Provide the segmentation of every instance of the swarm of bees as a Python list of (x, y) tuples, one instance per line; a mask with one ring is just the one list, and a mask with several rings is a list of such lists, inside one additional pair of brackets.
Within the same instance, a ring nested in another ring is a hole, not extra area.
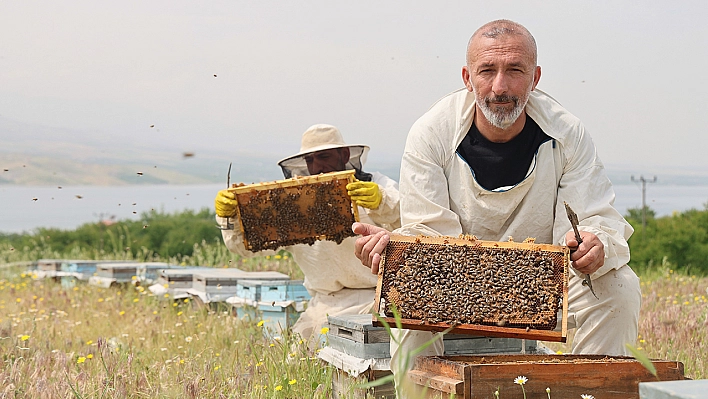
[(296, 244), (313, 244), (316, 240), (325, 239), (340, 243), (346, 238), (354, 235), (350, 227), (355, 221), (350, 199), (346, 193), (347, 179), (337, 179), (309, 184), (286, 187), (278, 187), (265, 190), (254, 190), (236, 194), (246, 248), (252, 251), (258, 251)]
[[(404, 243), (390, 241), (386, 252), (381, 293), (384, 303), (395, 304), (402, 318), (418, 320), (422, 323), (445, 323), (449, 325), (476, 324), (549, 330), (554, 329), (557, 323), (557, 312), (562, 304), (564, 261), (563, 253), (508, 247), (490, 247), (475, 245), (451, 245), (414, 242)], [(385, 310), (387, 316), (392, 317), (390, 309)]]

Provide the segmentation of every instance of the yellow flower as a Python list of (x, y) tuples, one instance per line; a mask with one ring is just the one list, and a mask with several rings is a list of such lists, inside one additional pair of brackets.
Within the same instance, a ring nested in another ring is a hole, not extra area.
[(320, 329), (322, 330), (319, 332), (323, 335), (327, 334), (329, 332), (329, 328), (328, 327), (324, 327)]
[(17, 298), (16, 301), (18, 303), (19, 303), (23, 300), (21, 298)]
[(94, 342), (92, 340), (88, 340), (86, 343), (86, 345), (90, 345)]
[(275, 388), (276, 391), (280, 391), (284, 388), (280, 385), (279, 385), (275, 387)]
[(21, 341), (26, 341), (31, 337), (28, 335), (22, 335), (21, 337)]
[(88, 359), (92, 359), (93, 357), (93, 355), (91, 354), (89, 354), (85, 357)]
[(74, 287), (73, 289), (74, 291), (78, 291), (79, 288), (78, 287)]
[(528, 378), (524, 376), (518, 376), (515, 380), (514, 378), (514, 383), (520, 385), (524, 385), (528, 380)]
[(152, 313), (156, 315), (158, 312), (156, 311), (152, 311), (154, 312)]
[(86, 361), (86, 357), (82, 357), (84, 356), (77, 358), (77, 364), (80, 364), (85, 362)]
[(105, 300), (103, 298), (99, 298), (98, 301), (98, 302), (102, 302)]
[(216, 365), (218, 366), (215, 366), (214, 370), (218, 370), (222, 367), (220, 365)]
[(164, 293), (164, 298), (169, 298), (170, 295), (167, 293), (165, 295)]
[(263, 326), (265, 321), (264, 320), (260, 320), (257, 324), (258, 327), (262, 327)]
[(182, 301), (185, 303), (189, 303), (189, 298), (186, 298)]
[(178, 305), (176, 302), (171, 305), (174, 307), (178, 306)]
[(215, 356), (218, 357), (220, 356), (220, 353), (215, 353)]
[(179, 363), (182, 364), (184, 364), (184, 359), (180, 359)]
[(295, 379), (291, 379), (293, 380), (289, 380), (288, 384), (291, 385), (295, 385), (297, 382), (297, 380)]
[(277, 259), (281, 259), (282, 257), (282, 256), (278, 254), (277, 256), (276, 254), (274, 258)]
[(181, 316), (183, 313), (183, 311), (179, 311), (177, 314), (177, 316)]
[(121, 311), (120, 310), (119, 315), (121, 315), (121, 316), (125, 314), (125, 311)]
[(255, 367), (259, 367), (263, 365), (263, 363), (264, 362), (260, 361), (256, 363)]
[(139, 302), (139, 300), (140, 299), (136, 298), (134, 299), (133, 300), (134, 304), (135, 303)]

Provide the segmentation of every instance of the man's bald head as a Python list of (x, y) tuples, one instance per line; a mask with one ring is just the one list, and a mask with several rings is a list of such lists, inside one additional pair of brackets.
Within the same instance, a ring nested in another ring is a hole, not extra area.
[(471, 59), (473, 52), (470, 50), (476, 41), (482, 38), (493, 39), (502, 39), (506, 37), (515, 35), (522, 36), (525, 40), (529, 53), (532, 57), (534, 65), (537, 65), (537, 46), (534, 38), (526, 28), (520, 24), (509, 20), (499, 19), (488, 23), (477, 29), (468, 42), (468, 48), (466, 60), (468, 65), (473, 64)]

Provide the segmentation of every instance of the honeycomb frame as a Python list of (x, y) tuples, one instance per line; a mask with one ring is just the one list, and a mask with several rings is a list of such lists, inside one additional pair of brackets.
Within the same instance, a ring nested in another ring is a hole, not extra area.
[(339, 243), (345, 238), (356, 235), (351, 230), (352, 223), (359, 220), (358, 208), (347, 194), (346, 185), (356, 180), (353, 170), (339, 172), (325, 173), (312, 176), (301, 176), (288, 179), (244, 185), (240, 184), (233, 184), (229, 191), (234, 193), (238, 203), (237, 210), (238, 227), (241, 232), (246, 249), (255, 252), (268, 249), (273, 250), (284, 246), (296, 244), (312, 244), (318, 240), (330, 240)]
[[(417, 330), (442, 331), (451, 328), (451, 333), (455, 333), (564, 342), (567, 337), (569, 251), (568, 247), (534, 243), (532, 239), (522, 243), (477, 240), (474, 236), (452, 237), (413, 237), (392, 234), (380, 262), (374, 309), (386, 323), (392, 326), (396, 323), (389, 305), (396, 304), (403, 328)], [(385, 324), (374, 316), (374, 326)], [(559, 322), (561, 331), (555, 330)]]

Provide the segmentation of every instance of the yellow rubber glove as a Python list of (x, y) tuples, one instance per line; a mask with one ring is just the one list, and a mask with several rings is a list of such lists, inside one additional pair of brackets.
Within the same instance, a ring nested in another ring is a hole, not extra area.
[(346, 187), (349, 195), (354, 203), (359, 206), (370, 209), (375, 209), (379, 207), (382, 199), (382, 194), (377, 183), (362, 181), (356, 181), (346, 185)]
[(215, 199), (215, 208), (217, 216), (224, 217), (231, 217), (236, 215), (237, 211), (237, 207), (238, 203), (235, 197), (235, 194), (225, 189), (220, 191), (219, 191)]

